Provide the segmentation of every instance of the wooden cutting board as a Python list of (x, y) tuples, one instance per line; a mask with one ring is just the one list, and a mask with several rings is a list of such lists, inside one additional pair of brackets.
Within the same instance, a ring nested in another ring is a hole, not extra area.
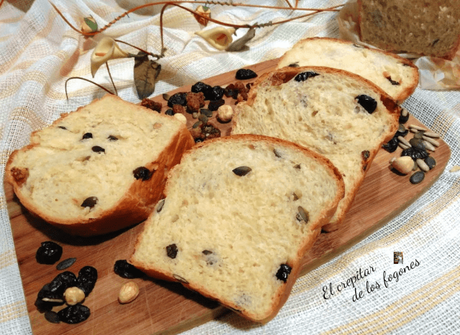
[[(86, 238), (73, 237), (62, 233), (41, 220), (30, 216), (15, 197), (11, 185), (5, 184), (7, 202), (21, 275), (23, 283), (30, 320), (34, 334), (141, 334), (168, 334), (181, 332), (203, 323), (229, 311), (216, 303), (184, 288), (180, 284), (158, 281), (149, 278), (133, 279), (140, 286), (140, 295), (132, 304), (120, 305), (117, 300), (119, 288), (129, 280), (120, 277), (113, 272), (113, 267), (116, 260), (130, 258), (136, 238), (142, 227), (142, 223), (128, 230), (102, 237)], [(450, 150), (446, 143), (439, 139), (440, 145), (431, 156), (437, 160), (437, 166), (426, 174), (425, 180), (421, 184), (413, 185), (409, 182), (409, 176), (400, 176), (390, 171), (388, 163), (391, 157), (399, 155), (400, 149), (393, 155), (381, 149), (367, 174), (342, 227), (334, 232), (321, 234), (313, 249), (304, 257), (302, 275), (315, 268), (341, 253), (384, 225), (406, 208), (422, 194), (427, 191), (442, 173), (450, 157)], [(98, 269), (99, 277), (95, 288), (86, 300), (84, 304), (91, 309), (91, 316), (85, 322), (74, 325), (49, 323), (34, 305), (37, 294), (43, 285), (51, 281), (59, 272), (54, 265), (44, 265), (36, 263), (35, 254), (41, 241), (53, 240), (63, 246), (63, 254), (61, 260), (71, 257), (76, 257), (78, 261), (67, 270), (76, 273), (84, 266), (90, 265)], [(225, 85), (235, 82), (235, 70), (203, 81), (210, 85)], [(276, 67), (277, 59), (250, 66), (259, 75)], [(222, 135), (229, 135), (230, 124), (223, 126), (215, 121), (222, 128)], [(166, 109), (166, 102), (161, 95), (153, 99), (163, 103), (162, 114)], [(189, 86), (175, 90), (170, 93), (191, 91)], [(422, 125), (411, 116), (406, 125), (413, 124)], [(197, 121), (188, 116), (189, 129)], [(227, 103), (234, 104), (234, 100), (229, 99)]]

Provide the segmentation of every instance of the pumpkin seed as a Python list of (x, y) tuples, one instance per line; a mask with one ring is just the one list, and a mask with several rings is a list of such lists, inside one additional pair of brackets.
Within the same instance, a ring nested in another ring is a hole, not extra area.
[(298, 215), (297, 213), (296, 218), (300, 221), (305, 221), (305, 223), (308, 223), (309, 219), (309, 215), (308, 211), (305, 210), (302, 206), (298, 206)]
[(413, 184), (417, 184), (424, 180), (424, 176), (425, 178), (425, 173), (422, 171), (416, 171), (410, 178), (410, 182)]
[(436, 165), (436, 161), (433, 157), (429, 156), (426, 159), (425, 157), (425, 162), (430, 169), (433, 169)]
[(241, 166), (232, 170), (233, 172), (234, 173), (239, 176), (244, 176), (249, 173), (249, 172), (253, 170), (250, 167), (246, 166)]
[(69, 258), (60, 262), (56, 267), (57, 270), (63, 270), (68, 268), (75, 263), (76, 259), (77, 258)]

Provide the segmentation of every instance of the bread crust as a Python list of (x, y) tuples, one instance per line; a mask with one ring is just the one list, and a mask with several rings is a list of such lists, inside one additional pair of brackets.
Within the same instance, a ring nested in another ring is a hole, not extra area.
[[(396, 96), (391, 97), (400, 103), (409, 97), (415, 90), (418, 84), (419, 80), (419, 74), (417, 66), (411, 61), (405, 58), (399, 56), (391, 52), (379, 49), (373, 49), (365, 46), (359, 45), (358, 47), (368, 50), (374, 54), (380, 57), (386, 57), (394, 59), (394, 61), (402, 64), (407, 67), (410, 67), (412, 71), (412, 79), (409, 83), (405, 83), (404, 86), (405, 88)], [(313, 41), (325, 41), (334, 44), (348, 46), (353, 46), (354, 44), (349, 41), (340, 39), (325, 37), (314, 37), (304, 39), (297, 42), (295, 46), (306, 44)], [(280, 59), (279, 64), (285, 63), (289, 55), (289, 50)], [(363, 66), (366, 64), (362, 64)]]
[[(324, 164), (332, 174), (338, 186), (338, 190), (331, 206), (322, 212), (318, 221), (309, 225), (309, 233), (302, 246), (296, 253), (296, 258), (290, 262), (292, 270), (285, 285), (281, 286), (278, 290), (269, 313), (262, 318), (247, 311), (242, 311), (231, 301), (222, 300), (217, 298), (215, 294), (199, 283), (191, 283), (182, 280), (173, 274), (151, 267), (150, 265), (138, 260), (134, 256), (135, 252), (139, 247), (142, 233), (138, 236), (134, 251), (129, 262), (151, 277), (162, 280), (179, 282), (186, 288), (196, 291), (202, 295), (217, 301), (249, 320), (261, 323), (265, 323), (275, 317), (279, 310), (287, 300), (294, 284), (299, 274), (301, 262), (304, 255), (314, 244), (321, 231), (321, 227), (329, 222), (345, 192), (345, 187), (341, 174), (335, 166), (325, 157), (309, 149), (287, 141), (276, 138), (260, 135), (234, 135), (226, 137), (212, 139), (196, 145), (190, 150), (184, 154), (182, 159), (212, 142), (234, 141), (239, 139), (243, 140), (258, 141), (262, 140), (275, 144), (279, 144), (290, 147), (303, 152)], [(168, 185), (170, 180), (169, 176), (165, 189), (165, 195), (168, 196)], [(174, 167), (169, 173), (170, 176), (177, 172)], [(147, 229), (148, 222), (146, 222), (143, 231)]]
[[(362, 161), (359, 177), (354, 184), (350, 185), (352, 190), (351, 192), (347, 192), (341, 204), (342, 211), (337, 213), (337, 219), (322, 227), (323, 230), (329, 232), (336, 230), (344, 220), (347, 212), (351, 206), (357, 192), (364, 179), (366, 172), (374, 159), (382, 144), (390, 140), (394, 135), (398, 127), (401, 109), (397, 103), (386, 93), (376, 85), (368, 80), (356, 74), (342, 70), (324, 67), (317, 67), (310, 66), (306, 67), (286, 67), (265, 74), (256, 79), (249, 93), (246, 104), (250, 106), (254, 104), (257, 94), (258, 87), (270, 85), (275, 86), (280, 85), (294, 78), (299, 72), (312, 71), (319, 73), (331, 73), (344, 75), (352, 78), (363, 85), (371, 88), (380, 95), (380, 99), (390, 113), (392, 120), (389, 130), (379, 145), (369, 151), (369, 156), (366, 161)], [(233, 129), (238, 125), (238, 116), (241, 111), (237, 105), (235, 116), (233, 120)]]
[[(72, 219), (63, 219), (43, 212), (21, 191), (22, 183), (15, 178), (11, 167), (18, 152), (31, 150), (40, 143), (34, 143), (34, 135), (41, 130), (33, 131), (31, 137), (32, 143), (20, 149), (14, 151), (10, 156), (6, 165), (6, 181), (12, 185), (15, 193), (22, 204), (32, 214), (71, 235), (84, 236), (94, 236), (116, 231), (136, 224), (146, 219), (156, 204), (163, 196), (163, 191), (165, 184), (165, 176), (168, 170), (180, 161), (183, 152), (194, 145), (194, 141), (186, 127), (182, 125), (180, 130), (162, 151), (156, 160), (152, 161), (145, 165), (149, 170), (156, 169), (150, 180), (134, 179), (129, 189), (114, 206), (104, 211), (96, 218), (85, 218), (79, 217)], [(57, 124), (71, 114), (62, 114), (60, 118), (54, 121), (52, 125)], [(74, 114), (86, 107), (86, 105), (77, 109)], [(137, 105), (136, 108), (148, 109)], [(122, 101), (120, 97), (112, 97)]]

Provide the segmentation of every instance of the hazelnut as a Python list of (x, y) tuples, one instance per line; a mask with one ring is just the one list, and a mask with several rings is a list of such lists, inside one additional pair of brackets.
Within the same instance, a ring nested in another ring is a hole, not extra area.
[(121, 304), (124, 304), (129, 303), (135, 300), (139, 294), (139, 288), (138, 286), (135, 282), (131, 281), (126, 283), (121, 287), (119, 294), (118, 299)]
[(227, 105), (223, 105), (219, 107), (217, 111), (217, 120), (223, 123), (229, 122), (232, 119), (233, 115), (233, 109), (231, 106)]
[(74, 305), (81, 302), (85, 299), (85, 294), (80, 288), (76, 287), (68, 287), (64, 293), (64, 297), (68, 305)]
[(175, 115), (174, 113), (174, 117), (185, 124), (187, 123), (186, 117), (182, 114), (180, 113), (176, 113)]
[(414, 162), (410, 156), (401, 156), (403, 157), (393, 158), (391, 159), (390, 163), (393, 168), (403, 174), (407, 174), (413, 170), (414, 166)]

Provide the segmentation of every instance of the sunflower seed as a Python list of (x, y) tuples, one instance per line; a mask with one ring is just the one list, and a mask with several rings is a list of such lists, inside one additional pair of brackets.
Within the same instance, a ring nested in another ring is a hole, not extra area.
[(430, 167), (426, 164), (424, 160), (420, 159), (417, 159), (416, 162), (418, 166), (422, 171), (427, 172), (430, 170)]
[(174, 274), (173, 273), (173, 277), (177, 280), (183, 283), (188, 284), (188, 281), (182, 277), (178, 275)]
[(398, 141), (408, 147), (412, 147), (411, 146), (410, 142), (405, 139), (404, 137), (400, 136), (398, 136)]
[(427, 131), (428, 131), (427, 129), (420, 126), (419, 126), (412, 124), (409, 126), (411, 129), (414, 129), (426, 132)]
[(425, 140), (424, 139), (423, 144), (424, 144), (426, 149), (431, 151), (435, 151), (436, 148), (429, 142)]
[(440, 135), (431, 131), (427, 131), (429, 132), (425, 132), (424, 135), (432, 138), (440, 138)]
[(436, 140), (432, 138), (425, 136), (423, 136), (423, 139), (428, 142), (437, 147), (440, 145), (440, 144), (441, 143)]

